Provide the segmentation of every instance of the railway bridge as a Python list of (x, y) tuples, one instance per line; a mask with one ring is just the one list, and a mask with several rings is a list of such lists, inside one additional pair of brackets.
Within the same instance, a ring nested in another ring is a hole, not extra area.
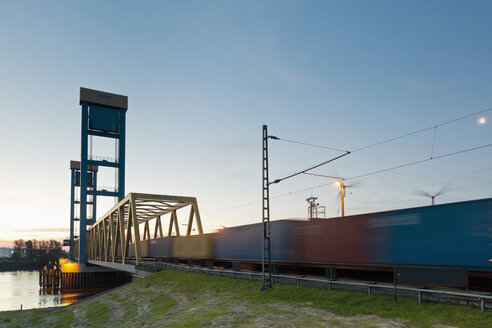
[[(199, 210), (196, 198), (192, 197), (138, 193), (130, 193), (110, 210), (87, 229), (87, 259), (89, 263), (125, 270), (128, 270), (127, 264), (129, 259), (134, 260), (135, 264), (139, 266), (142, 256), (148, 253), (148, 246), (152, 239), (164, 237), (163, 224), (168, 224), (166, 235), (179, 237), (190, 236), (195, 229), (197, 235), (203, 235), (203, 230)], [(187, 223), (181, 223), (187, 228), (182, 236), (178, 216), (178, 211), (187, 215)], [(75, 249), (78, 249), (78, 240), (75, 240)], [(78, 257), (76, 251), (74, 257)]]
[[(159, 256), (166, 257), (171, 257), (171, 239), (173, 240), (173, 250), (179, 254), (190, 254), (190, 248), (197, 245), (188, 243), (188, 239), (202, 242), (206, 239), (200, 239), (203, 233), (199, 210), (196, 198), (192, 197), (138, 193), (130, 193), (99, 219), (89, 226), (86, 233), (85, 247), (86, 255), (84, 262), (79, 255), (80, 245), (80, 237), (75, 238), (71, 247), (72, 260), (60, 260), (59, 265), (42, 268), (40, 278), (40, 284), (41, 288), (64, 289), (95, 288), (105, 288), (117, 286), (132, 281), (136, 269), (141, 263), (142, 257), (148, 257), (150, 247), (149, 243), (156, 241), (166, 241), (164, 247), (160, 248)], [(178, 216), (187, 216), (187, 223), (180, 223)], [(168, 229), (164, 235), (163, 225), (168, 223)], [(186, 226), (186, 230), (182, 234), (179, 226)], [(174, 238), (162, 238), (166, 236), (174, 236)]]

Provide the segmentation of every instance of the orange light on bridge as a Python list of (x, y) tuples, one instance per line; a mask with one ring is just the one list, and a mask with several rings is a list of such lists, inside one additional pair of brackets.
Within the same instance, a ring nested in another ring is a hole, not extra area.
[(79, 263), (70, 263), (69, 262), (61, 264), (61, 270), (63, 273), (74, 272), (78, 272), (80, 271), (80, 267)]

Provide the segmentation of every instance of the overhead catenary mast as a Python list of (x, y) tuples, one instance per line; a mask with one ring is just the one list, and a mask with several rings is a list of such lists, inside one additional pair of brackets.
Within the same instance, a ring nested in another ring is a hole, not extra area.
[(277, 184), (283, 181), (308, 172), (314, 169), (325, 165), (350, 154), (350, 151), (338, 150), (344, 153), (333, 158), (327, 160), (308, 168), (270, 182), (269, 180), (268, 157), (268, 139), (277, 140), (283, 140), (275, 136), (269, 136), (268, 134), (267, 125), (263, 125), (262, 142), (262, 224), (262, 235), (263, 233), (262, 242), (262, 290), (273, 287), (272, 275), (271, 252), (271, 234), (272, 236), (270, 221), (269, 192), (269, 184)]
[(262, 145), (263, 143), (262, 156), (262, 223), (263, 221), (262, 232), (263, 236), (262, 241), (262, 290), (272, 287), (272, 274), (270, 242), (271, 234), (269, 199), (269, 184), (268, 157), (268, 138), (269, 138), (266, 125), (263, 125), (263, 138)]

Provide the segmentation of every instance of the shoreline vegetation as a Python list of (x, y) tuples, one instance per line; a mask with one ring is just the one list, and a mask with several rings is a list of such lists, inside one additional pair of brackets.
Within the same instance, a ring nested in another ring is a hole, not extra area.
[(330, 290), (311, 287), (277, 284), (271, 289), (260, 292), (260, 282), (211, 276), (205, 274), (170, 270), (164, 270), (137, 281), (80, 301), (67, 307), (4, 312), (0, 312), (0, 327), (20, 327), (25, 326), (48, 327), (86, 326), (95, 327), (136, 327), (140, 326), (153, 327), (204, 327), (208, 326), (229, 327), (382, 327), (492, 327), (492, 312), (480, 312), (479, 307), (433, 302), (418, 303), (415, 298), (399, 297), (399, 302), (395, 304), (391, 295), (368, 295), (363, 292)]
[(67, 257), (66, 253), (62, 249), (61, 243), (55, 240), (27, 240), (19, 239), (14, 241), (14, 246), (11, 256), (0, 258), (0, 272), (9, 271), (32, 270), (38, 270), (40, 269), (49, 263), (56, 263), (61, 258), (65, 258)]
[(14, 262), (7, 258), (8, 259), (0, 259), (0, 272), (21, 271), (39, 271), (40, 267), (37, 263), (27, 262)]

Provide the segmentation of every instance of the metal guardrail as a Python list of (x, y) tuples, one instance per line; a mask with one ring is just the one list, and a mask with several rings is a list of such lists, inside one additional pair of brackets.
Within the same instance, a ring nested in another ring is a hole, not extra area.
[[(476, 292), (472, 293), (446, 290), (430, 289), (420, 288), (383, 283), (346, 281), (307, 277), (291, 275), (272, 274), (273, 282), (278, 282), (294, 284), (298, 286), (309, 285), (314, 286), (325, 287), (331, 290), (336, 286), (341, 287), (350, 287), (362, 290), (366, 290), (369, 295), (376, 291), (404, 292), (404, 296), (416, 296), (419, 302), (422, 303), (424, 295), (441, 296), (446, 296), (466, 301), (467, 305), (471, 302), (476, 302), (480, 307), (483, 313), (486, 309), (492, 305), (486, 303), (492, 301), (492, 295), (489, 293), (484, 293)], [(239, 278), (253, 280), (262, 280), (262, 272), (244, 271), (237, 271), (226, 269), (216, 269), (163, 262), (156, 262), (155, 259), (142, 259), (138, 266), (143, 267), (151, 268), (157, 271), (165, 269), (172, 269), (190, 272), (199, 272), (214, 275), (231, 277), (235, 279)], [(131, 260), (127, 263), (135, 264), (135, 261)]]

